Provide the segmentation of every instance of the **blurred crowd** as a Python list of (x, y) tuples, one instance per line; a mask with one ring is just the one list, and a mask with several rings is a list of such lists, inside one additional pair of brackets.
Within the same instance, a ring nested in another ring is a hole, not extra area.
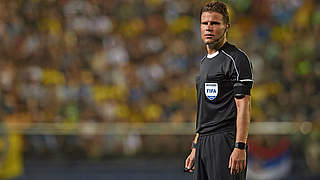
[[(194, 122), (195, 102), (194, 77), (199, 68), (199, 60), (205, 53), (199, 35), (199, 10), (202, 4), (197, 1), (136, 0), (116, 1), (88, 0), (90, 1), (76, 0), (46, 1), (34, 0), (26, 1), (0, 1), (0, 34), (1, 44), (0, 57), (1, 109), (11, 121), (26, 122), (75, 122), (84, 121), (107, 122), (150, 122), (154, 121), (185, 122)], [(266, 0), (246, 1), (229, 1), (232, 27), (228, 35), (228, 40), (247, 52), (254, 66), (255, 86), (253, 90), (253, 119), (259, 121), (292, 121), (319, 120), (317, 109), (319, 105), (319, 69), (320, 63), (316, 61), (320, 58), (319, 43), (320, 6), (317, 1), (287, 0), (276, 1)]]
[[(83, 121), (106, 122), (150, 122), (154, 121), (185, 122), (194, 122), (195, 102), (194, 77), (199, 68), (199, 61), (205, 52), (199, 36), (199, 10), (202, 4), (197, 1), (133, 0), (122, 1), (80, 0), (42, 1), (38, 0), (16, 1), (0, 1), (0, 40), (1, 46), (0, 57), (1, 109), (12, 121), (27, 122), (78, 122)], [(319, 47), (320, 4), (316, 1), (289, 0), (274, 1), (266, 0), (246, 1), (229, 1), (232, 27), (228, 35), (228, 40), (247, 52), (254, 66), (255, 86), (253, 90), (253, 120), (293, 121), (319, 120), (317, 109), (320, 105), (319, 96), (319, 69), (320, 63), (316, 61), (320, 58)]]
[[(191, 0), (67, 0), (11, 0), (0, 2), (0, 93), (1, 117), (9, 122), (22, 122), (26, 123), (43, 122), (59, 122), (68, 124), (82, 122), (194, 122), (196, 110), (195, 87), (194, 79), (199, 69), (199, 62), (206, 52), (200, 38), (199, 23), (199, 11), (205, 1)], [(254, 87), (252, 93), (252, 121), (287, 121), (320, 123), (320, 93), (320, 12), (320, 2), (315, 0), (224, 0), (230, 5), (231, 21), (231, 28), (228, 34), (228, 40), (247, 52), (254, 68)]]

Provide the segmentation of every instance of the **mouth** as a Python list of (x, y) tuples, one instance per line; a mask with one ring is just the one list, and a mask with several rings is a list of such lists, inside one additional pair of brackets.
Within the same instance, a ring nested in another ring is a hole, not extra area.
[(209, 34), (207, 35), (206, 35), (203, 37), (210, 39), (214, 38), (216, 36)]

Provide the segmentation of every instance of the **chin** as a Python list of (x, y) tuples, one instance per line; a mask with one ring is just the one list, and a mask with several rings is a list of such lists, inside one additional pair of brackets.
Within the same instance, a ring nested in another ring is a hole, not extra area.
[(215, 45), (217, 43), (214, 41), (208, 41), (204, 43), (207, 45)]

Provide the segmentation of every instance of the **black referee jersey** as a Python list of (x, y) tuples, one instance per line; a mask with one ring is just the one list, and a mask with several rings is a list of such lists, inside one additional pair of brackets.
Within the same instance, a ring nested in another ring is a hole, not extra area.
[(253, 84), (252, 65), (245, 53), (230, 43), (226, 42), (212, 57), (205, 56), (201, 61), (200, 68), (200, 72), (196, 79), (197, 99), (197, 109), (196, 132), (200, 134), (208, 134), (220, 132), (235, 132), (237, 112), (234, 96), (234, 83), (242, 83), (246, 88), (249, 94)]

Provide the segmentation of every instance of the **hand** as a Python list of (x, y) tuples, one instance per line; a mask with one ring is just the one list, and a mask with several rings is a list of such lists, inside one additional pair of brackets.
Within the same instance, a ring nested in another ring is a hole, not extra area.
[(185, 162), (185, 168), (190, 169), (189, 172), (192, 173), (194, 169), (195, 155), (195, 153), (196, 149), (192, 149), (191, 153), (190, 154), (187, 158)]
[(236, 148), (235, 147), (230, 157), (229, 162), (230, 174), (232, 175), (236, 175), (234, 174), (240, 173), (245, 169), (246, 165), (246, 150), (243, 150)]

